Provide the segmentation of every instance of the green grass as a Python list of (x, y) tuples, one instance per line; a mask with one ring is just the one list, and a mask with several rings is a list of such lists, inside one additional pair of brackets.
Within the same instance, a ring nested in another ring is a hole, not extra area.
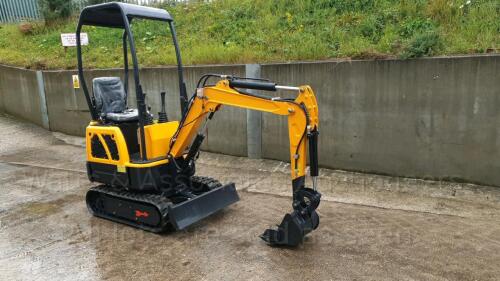
[[(175, 18), (184, 64), (236, 63), (317, 60), (340, 58), (370, 58), (393, 57), (407, 58), (425, 56), (498, 52), (500, 43), (500, 5), (498, 0), (404, 0), (400, 1), (390, 0), (221, 0), (210, 3), (194, 3), (186, 5), (164, 6)], [(19, 31), (19, 25), (0, 25), (0, 63), (15, 65), (31, 68), (76, 68), (75, 49), (70, 47), (66, 52), (60, 45), (60, 32), (74, 32), (77, 18), (73, 18), (48, 27), (40, 23), (32, 23), (31, 33), (26, 35)], [(133, 25), (140, 61), (143, 66), (170, 65), (176, 63), (170, 36), (165, 25), (156, 22), (138, 21)], [(85, 31), (89, 32), (90, 46), (86, 47), (84, 55), (87, 66), (95, 68), (122, 66), (120, 30), (87, 27)]]

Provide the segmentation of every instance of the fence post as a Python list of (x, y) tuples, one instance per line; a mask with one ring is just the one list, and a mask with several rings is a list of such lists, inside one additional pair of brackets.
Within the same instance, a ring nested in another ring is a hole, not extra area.
[[(253, 110), (247, 110), (247, 149), (249, 158), (258, 159), (262, 158), (262, 112)], [(245, 64), (245, 76), (251, 78), (260, 78), (261, 74), (261, 64)], [(254, 89), (247, 92), (255, 93)]]
[(42, 71), (37, 71), (36, 74), (38, 86), (38, 91), (40, 99), (40, 106), (42, 118), (42, 123), (44, 128), (49, 130), (50, 128), (48, 113), (46, 99), (45, 90), (45, 86), (44, 82), (43, 73)]

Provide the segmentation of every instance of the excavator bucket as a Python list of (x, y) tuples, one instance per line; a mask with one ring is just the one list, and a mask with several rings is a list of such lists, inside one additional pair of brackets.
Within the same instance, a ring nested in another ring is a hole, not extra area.
[(305, 235), (318, 227), (319, 223), (319, 216), (314, 210), (309, 214), (302, 214), (297, 211), (295, 211), (290, 214), (286, 214), (281, 223), (276, 229), (267, 229), (260, 237), (268, 244), (272, 246), (287, 246), (294, 247), (303, 242)]
[(319, 225), (319, 216), (316, 211), (316, 210), (319, 205), (321, 197), (321, 193), (309, 188), (302, 188), (296, 192), (293, 206), (294, 210), (292, 213), (285, 215), (280, 225), (277, 226), (277, 229), (266, 229), (264, 233), (260, 236), (266, 243), (272, 246), (285, 246), (294, 247), (303, 242), (305, 235), (316, 229)]
[(234, 203), (240, 200), (235, 187), (234, 183), (221, 186), (194, 198), (175, 205), (170, 205), (168, 209), (168, 215), (170, 224), (177, 230), (181, 230), (197, 222)]

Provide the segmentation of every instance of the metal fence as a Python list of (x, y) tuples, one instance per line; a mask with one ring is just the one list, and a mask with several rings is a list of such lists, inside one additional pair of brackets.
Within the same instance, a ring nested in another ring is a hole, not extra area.
[(40, 18), (40, 15), (37, 0), (0, 0), (0, 22), (18, 22), (27, 19), (36, 19)]
[[(38, 0), (0, 0), (0, 23), (19, 22), (25, 20), (34, 20), (42, 18), (41, 14), (39, 10)], [(152, 6), (164, 3), (179, 3), (190, 2), (194, 0), (124, 0), (119, 2), (124, 2), (134, 4), (143, 5), (147, 5)], [(75, 11), (79, 11), (88, 4), (88, 0), (71, 0), (74, 4)], [(101, 1), (104, 2), (111, 2), (117, 0), (110, 0), (108, 1)]]

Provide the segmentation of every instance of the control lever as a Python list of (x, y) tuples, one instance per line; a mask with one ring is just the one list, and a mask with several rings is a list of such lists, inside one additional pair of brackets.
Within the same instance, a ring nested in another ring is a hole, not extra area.
[[(145, 103), (143, 101), (142, 107), (144, 108), (143, 115), (144, 125), (149, 125), (153, 124), (153, 115), (149, 112), (151, 111), (151, 107)], [(144, 101), (146, 101), (147, 94), (145, 93), (143, 93)]]
[(161, 92), (161, 110), (158, 114), (158, 123), (164, 123), (168, 122), (168, 117), (166, 112), (166, 108), (165, 97), (166, 93), (165, 92)]

